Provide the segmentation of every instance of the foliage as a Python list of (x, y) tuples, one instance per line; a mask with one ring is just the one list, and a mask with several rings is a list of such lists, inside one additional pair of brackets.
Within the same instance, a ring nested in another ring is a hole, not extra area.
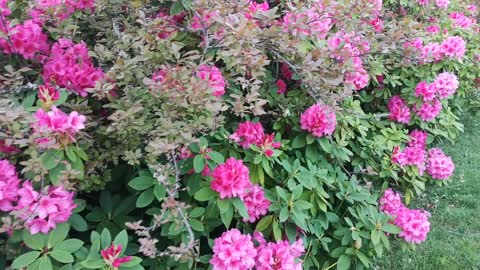
[[(398, 1), (386, 0), (328, 1), (228, 1), (210, 0), (154, 1), (91, 0), (79, 1), (0, 1), (0, 61), (4, 67), (0, 74), (0, 205), (5, 259), (15, 269), (200, 269), (230, 267), (236, 262), (245, 268), (274, 269), (261, 255), (271, 252), (276, 264), (307, 269), (364, 269), (373, 267), (373, 258), (382, 256), (389, 249), (392, 238), (404, 238), (412, 223), (383, 209), (388, 187), (404, 193), (406, 206), (431, 184), (443, 186), (455, 168), (451, 159), (438, 149), (427, 147), (440, 137), (453, 141), (464, 130), (459, 118), (480, 104), (478, 92), (480, 47), (477, 7), (465, 1)], [(243, 260), (221, 261), (219, 254), (235, 254), (247, 246), (255, 249), (241, 254)]]

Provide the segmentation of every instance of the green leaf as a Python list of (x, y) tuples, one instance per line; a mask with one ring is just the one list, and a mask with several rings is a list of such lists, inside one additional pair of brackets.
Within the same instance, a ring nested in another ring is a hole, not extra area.
[(39, 269), (44, 270), (53, 270), (52, 262), (51, 261), (49, 257), (45, 256), (45, 257), (40, 258)]
[(72, 169), (78, 172), (77, 178), (80, 179), (84, 179), (85, 169), (84, 163), (83, 163), (81, 159), (77, 159), (77, 160), (71, 163)]
[(131, 256), (130, 259), (130, 261), (123, 263), (122, 262), (121, 268), (125, 268), (132, 267), (138, 265), (142, 262), (142, 259), (138, 257), (135, 256)]
[(74, 257), (69, 253), (63, 250), (56, 249), (56, 250), (51, 251), (49, 254), (52, 258), (61, 263), (69, 263), (74, 262)]
[(45, 245), (45, 240), (44, 235), (40, 234), (40, 233), (33, 235), (30, 234), (28, 230), (24, 230), (22, 234), (23, 241), (26, 245), (32, 249), (37, 250), (42, 250)]
[(204, 157), (200, 155), (196, 155), (194, 158), (193, 163), (194, 171), (197, 173), (201, 173), (205, 167), (206, 164), (205, 159)]
[(197, 191), (194, 195), (194, 199), (198, 201), (208, 201), (211, 199), (217, 198), (217, 194), (219, 194), (213, 190), (209, 187), (204, 187)]
[(263, 231), (268, 228), (268, 226), (272, 223), (273, 219), (273, 217), (272, 215), (268, 215), (264, 217), (257, 223), (255, 231), (261, 231), (259, 232)]
[(260, 164), (262, 162), (263, 156), (261, 155), (256, 155), (253, 162), (255, 163), (253, 164)]
[(75, 147), (77, 148), (74, 148), (75, 153), (82, 159), (85, 161), (89, 160), (88, 159), (88, 156), (85, 151), (81, 148), (79, 147)]
[(204, 230), (204, 225), (198, 220), (194, 219), (190, 219), (189, 222), (193, 230), (194, 229), (196, 231), (203, 232)]
[(38, 251), (33, 251), (23, 254), (15, 259), (11, 265), (13, 269), (19, 269), (25, 267), (29, 265), (33, 262), (39, 257), (41, 253)]
[(349, 270), (350, 268), (351, 260), (350, 256), (343, 254), (345, 255), (341, 255), (337, 263), (337, 270)]
[(170, 15), (176, 15), (180, 13), (180, 12), (184, 10), (184, 7), (181, 1), (177, 1), (179, 2), (174, 2), (170, 8)]
[(159, 183), (155, 185), (154, 192), (155, 196), (158, 201), (163, 201), (166, 195), (166, 189), (164, 185)]
[(250, 218), (249, 217), (247, 209), (243, 202), (238, 198), (233, 198), (232, 201), (233, 205), (237, 210), (242, 217), (246, 219)]
[(282, 234), (277, 221), (275, 220), (273, 223), (272, 228), (275, 240), (278, 241), (280, 241), (282, 238)]
[(56, 167), (60, 161), (60, 156), (58, 151), (56, 150), (49, 150), (45, 152), (40, 156), (41, 164), (48, 170), (50, 170)]
[(122, 247), (122, 251), (121, 255), (124, 252), (127, 246), (128, 242), (128, 235), (126, 231), (127, 230), (122, 230), (115, 238), (113, 242), (116, 245), (121, 245)]
[(66, 91), (60, 91), (60, 95), (58, 100), (56, 100), (54, 104), (57, 106), (61, 105), (66, 102), (66, 101), (68, 97), (68, 92)]
[(215, 163), (220, 164), (224, 163), (225, 159), (223, 155), (218, 152), (214, 151), (212, 151), (208, 153), (208, 155)]
[(201, 207), (196, 207), (198, 208), (194, 208), (189, 214), (190, 217), (194, 218), (199, 217), (205, 213), (205, 208)]
[(381, 229), (383, 230), (381, 231), (387, 232), (393, 234), (397, 234), (401, 232), (401, 229), (399, 227), (392, 224), (385, 223), (387, 224), (383, 224)]
[(154, 185), (154, 180), (152, 177), (146, 176), (140, 176), (131, 180), (128, 184), (129, 186), (135, 190), (140, 191), (145, 190), (149, 188)]
[(78, 214), (72, 214), (68, 222), (72, 227), (74, 229), (77, 231), (82, 232), (86, 231), (88, 228), (88, 226), (86, 222), (83, 217)]
[(234, 212), (232, 207), (230, 207), (228, 211), (223, 214), (220, 214), (220, 216), (226, 228), (229, 228), (232, 220), (233, 218), (233, 212)]
[(67, 157), (70, 161), (75, 162), (77, 160), (77, 156), (72, 146), (69, 146), (71, 147), (66, 148), (65, 152)]
[(138, 198), (136, 202), (136, 207), (138, 208), (142, 208), (147, 206), (152, 203), (155, 197), (154, 193), (154, 189), (150, 188), (150, 189), (145, 190)]
[(375, 229), (371, 231), (371, 239), (373, 244), (376, 245), (379, 243), (380, 243), (380, 239), (382, 232), (379, 231)]
[(57, 226), (54, 230), (50, 232), (48, 240), (48, 244), (47, 247), (49, 248), (53, 247), (64, 240), (67, 236), (70, 229), (70, 227), (68, 223), (64, 223), (57, 225)]
[(357, 250), (356, 253), (356, 255), (360, 260), (364, 266), (368, 268), (370, 264), (370, 261), (367, 256), (363, 254), (363, 253)]
[(222, 199), (218, 198), (217, 201), (217, 205), (220, 211), (220, 214), (223, 214), (228, 211), (231, 207), (231, 201), (229, 200)]
[(65, 251), (69, 253), (73, 253), (80, 249), (83, 246), (84, 242), (78, 239), (68, 239), (62, 242), (58, 245), (54, 247), (53, 246), (53, 250), (61, 250)]
[(332, 147), (330, 142), (327, 137), (323, 137), (319, 139), (318, 140), (318, 141), (322, 149), (327, 153), (331, 153), (331, 149)]
[(106, 228), (104, 228), (101, 234), (101, 245), (102, 249), (104, 249), (110, 246), (111, 242), (111, 235), (108, 229)]
[(293, 139), (292, 146), (294, 148), (301, 148), (305, 146), (306, 144), (306, 138), (304, 134), (301, 135), (297, 136)]
[(59, 163), (56, 167), (50, 170), (48, 175), (50, 179), (52, 184), (57, 185), (59, 184), (60, 177), (63, 172), (66, 168), (66, 165), (62, 163)]
[(86, 268), (89, 269), (99, 269), (104, 267), (105, 265), (105, 261), (103, 259), (99, 259), (97, 260), (87, 260), (82, 262), (81, 265)]
[(287, 207), (283, 207), (280, 211), (279, 216), (279, 222), (284, 222), (288, 219), (289, 215)]

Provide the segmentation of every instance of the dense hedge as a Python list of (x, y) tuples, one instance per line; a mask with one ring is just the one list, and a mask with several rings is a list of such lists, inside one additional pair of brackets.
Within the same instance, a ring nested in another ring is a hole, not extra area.
[(409, 249), (425, 240), (430, 229), (428, 211), (408, 208), (411, 201), (431, 185), (447, 185), (455, 167), (453, 159), (432, 145), (438, 139), (454, 140), (462, 132), (461, 116), (479, 110), (480, 55), (479, 12), (473, 1), (425, 0), (408, 1), (386, 0), (270, 0), (259, 3), (249, 0), (184, 0), (178, 1), (68, 0), (0, 1), (0, 88), (0, 245), (0, 268), (36, 270), (66, 269), (364, 269), (373, 267), (372, 260), (390, 249), (390, 240), (399, 239)]

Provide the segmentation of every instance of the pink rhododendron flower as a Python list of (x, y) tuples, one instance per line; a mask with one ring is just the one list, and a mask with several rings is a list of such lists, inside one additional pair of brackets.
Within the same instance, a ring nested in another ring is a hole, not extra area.
[(46, 112), (42, 109), (37, 110), (34, 116), (37, 120), (33, 125), (34, 133), (48, 139), (49, 140), (39, 140), (38, 143), (52, 144), (59, 143), (64, 145), (75, 141), (75, 136), (80, 130), (85, 128), (86, 117), (77, 113), (76, 111), (72, 112), (68, 115), (60, 110), (55, 106), (52, 106), (50, 111)]
[(280, 80), (277, 80), (276, 84), (278, 88), (277, 93), (278, 94), (282, 94), (286, 93), (287, 89), (287, 85), (284, 80), (278, 79)]
[(397, 121), (401, 123), (408, 124), (410, 121), (410, 110), (406, 102), (399, 96), (393, 96), (390, 100), (388, 104), (388, 108), (390, 112), (389, 119), (392, 120)]
[(207, 81), (209, 86), (213, 91), (212, 95), (219, 97), (225, 94), (225, 87), (226, 83), (224, 78), (220, 70), (215, 66), (204, 65), (200, 65), (198, 68), (197, 76), (201, 79)]
[(389, 188), (384, 192), (383, 196), (379, 199), (380, 210), (389, 215), (394, 216), (404, 207), (399, 193), (394, 192), (391, 188)]
[(347, 72), (345, 75), (345, 83), (349, 84), (353, 84), (356, 90), (360, 90), (364, 88), (368, 85), (369, 79), (368, 73), (366, 71), (362, 66), (361, 68), (359, 68), (355, 71), (351, 72)]
[(284, 16), (281, 20), (281, 26), (284, 32), (289, 32), (294, 36), (298, 38), (309, 38), (313, 37), (322, 39), (326, 37), (326, 35), (333, 25), (332, 21), (329, 17), (323, 10), (322, 6), (317, 4), (308, 9), (295, 12), (293, 11), (287, 11)]
[(83, 97), (87, 96), (87, 92), (86, 89), (94, 87), (97, 81), (104, 79), (104, 74), (102, 70), (94, 67), (92, 60), (88, 53), (88, 49), (85, 43), (74, 44), (71, 40), (67, 39), (61, 38), (52, 47), (51, 54), (44, 65), (43, 76), (44, 80), (49, 83), (58, 85), (74, 92)]
[(245, 121), (247, 122), (240, 123), (237, 129), (229, 138), (234, 141), (240, 145), (244, 148), (248, 148), (252, 144), (256, 145), (261, 143), (264, 136), (264, 131), (262, 126), (260, 122), (254, 123), (249, 121)]
[(434, 34), (437, 33), (439, 33), (440, 29), (440, 27), (436, 25), (434, 25), (426, 27), (426, 32)]
[(127, 256), (122, 258), (119, 258), (122, 252), (122, 247), (121, 245), (115, 246), (117, 245), (113, 244), (111, 246), (105, 249), (101, 250), (101, 254), (106, 264), (112, 267), (116, 268), (121, 267), (122, 264), (131, 261), (131, 256)]
[(257, 254), (257, 250), (255, 248), (250, 235), (243, 235), (238, 229), (232, 229), (225, 232), (219, 237), (215, 239), (213, 247), (213, 255), (210, 263), (213, 267), (214, 270), (247, 270), (252, 269), (255, 265), (255, 258)]
[(430, 228), (430, 224), (428, 220), (430, 215), (427, 211), (421, 210), (412, 210), (407, 208), (401, 201), (400, 195), (389, 188), (384, 194), (380, 200), (380, 210), (393, 217), (393, 223), (401, 229), (399, 236), (404, 238), (406, 242), (418, 244), (425, 241)]
[(434, 100), (430, 102), (424, 102), (420, 107), (416, 106), (414, 108), (415, 113), (421, 118), (421, 120), (428, 122), (434, 120), (440, 113), (442, 109), (442, 103), (437, 99)]
[(433, 83), (434, 86), (440, 98), (446, 98), (451, 96), (455, 93), (459, 86), (459, 83), (457, 77), (453, 74), (448, 72), (444, 72), (440, 74), (439, 74)]
[(462, 58), (464, 55), (466, 51), (466, 44), (465, 40), (461, 37), (455, 36), (451, 36), (444, 40), (441, 45), (441, 53), (447, 56), (450, 57)]
[(10, 15), (11, 14), (11, 10), (8, 8), (8, 4), (9, 0), (0, 0), (0, 15), (5, 17), (6, 16)]
[(373, 27), (376, 32), (383, 32), (384, 28), (384, 24), (383, 20), (379, 17), (376, 18), (370, 21), (370, 25)]
[(430, 101), (434, 99), (436, 95), (437, 90), (435, 86), (435, 84), (428, 84), (427, 82), (423, 81), (418, 84), (417, 85), (415, 89), (415, 96), (418, 97), (422, 97), (424, 101)]
[(454, 164), (452, 160), (449, 156), (445, 155), (441, 149), (437, 148), (433, 148), (429, 150), (429, 157), (427, 161), (427, 172), (435, 179), (440, 180), (444, 180), (449, 178), (453, 173), (455, 168)]
[(245, 190), (251, 186), (249, 175), (249, 169), (244, 165), (242, 160), (238, 160), (232, 157), (230, 157), (225, 163), (217, 166), (214, 170), (212, 174), (213, 179), (211, 183), (211, 188), (219, 193), (221, 199), (236, 197), (241, 197), (245, 194), (247, 190)]
[(420, 59), (424, 62), (435, 62), (441, 60), (443, 57), (442, 51), (442, 47), (440, 44), (433, 42), (435, 43), (431, 43), (427, 44), (421, 48)]
[(57, 224), (66, 222), (70, 217), (73, 210), (76, 206), (73, 200), (74, 192), (68, 192), (61, 186), (50, 186), (46, 187), (43, 193), (36, 192), (29, 181), (24, 181), (22, 186), (18, 192), (19, 198), (13, 214), (25, 221), (25, 226), (29, 229), (31, 234), (42, 233), (46, 233), (55, 228)]
[(412, 147), (416, 147), (425, 149), (428, 137), (428, 133), (418, 130), (414, 130), (409, 133), (409, 139), (408, 146)]
[(271, 157), (273, 155), (274, 151), (274, 149), (280, 148), (282, 144), (279, 142), (274, 141), (274, 135), (273, 133), (271, 134), (265, 134), (259, 143), (257, 143), (257, 145), (263, 152), (267, 157)]
[(443, 9), (447, 9), (450, 3), (450, 1), (448, 0), (435, 0), (436, 2), (436, 6)]
[(401, 228), (402, 231), (399, 234), (399, 236), (404, 238), (406, 242), (418, 244), (426, 240), (428, 232), (430, 231), (430, 224), (428, 219), (430, 215), (427, 211), (421, 210), (411, 210), (405, 207), (404, 209), (397, 214), (397, 217), (394, 222), (395, 225)]
[(245, 205), (247, 209), (249, 217), (248, 219), (244, 218), (243, 219), (244, 222), (249, 221), (247, 222), (253, 223), (268, 212), (268, 209), (270, 205), (270, 201), (265, 198), (263, 188), (258, 185), (252, 185), (248, 190), (245, 195), (241, 198)]
[(332, 135), (335, 129), (336, 125), (336, 116), (334, 112), (332, 112), (330, 108), (324, 105), (314, 104), (301, 114), (300, 121), (302, 129), (309, 132), (313, 135), (317, 137), (321, 137), (327, 135)]
[(398, 163), (401, 167), (408, 166), (415, 166), (419, 169), (419, 174), (422, 175), (425, 170), (426, 151), (423, 148), (407, 146), (403, 151), (399, 152), (398, 153), (398, 148), (392, 155), (392, 161)]
[(455, 27), (464, 28), (468, 28), (475, 24), (475, 20), (476, 19), (465, 16), (464, 13), (458, 12), (452, 12), (449, 16), (449, 17), (453, 22), (453, 26)]
[(271, 242), (267, 243), (260, 232), (255, 232), (254, 236), (255, 240), (259, 242), (259, 246), (257, 248), (257, 254), (255, 266), (257, 270), (302, 270), (302, 266), (301, 262), (299, 258), (304, 252), (303, 242), (300, 238), (291, 245), (288, 240), (279, 241), (275, 243)]
[(429, 4), (430, 0), (417, 0), (417, 3), (420, 5), (424, 6), (428, 4)]
[(244, 16), (248, 19), (253, 19), (255, 13), (260, 12), (268, 11), (269, 10), (269, 6), (268, 2), (258, 3), (255, 1), (250, 1), (247, 7), (248, 11), (246, 12), (244, 12)]
[(5, 54), (18, 54), (22, 55), (26, 59), (33, 59), (36, 55), (40, 54), (44, 54), (48, 53), (49, 48), (48, 39), (47, 35), (42, 32), (42, 28), (37, 24), (31, 20), (25, 20), (22, 24), (18, 24), (12, 27), (9, 26), (8, 21), (5, 29), (0, 29), (0, 31), (9, 36), (9, 41), (4, 37), (0, 37), (0, 47)]
[(42, 102), (46, 103), (51, 104), (59, 99), (60, 95), (60, 94), (53, 86), (49, 84), (44, 84), (46, 85), (41, 85), (39, 86), (38, 97)]
[(0, 210), (6, 212), (10, 211), (14, 208), (14, 204), (17, 200), (18, 192), (20, 181), (17, 176), (16, 168), (7, 160), (0, 160)]

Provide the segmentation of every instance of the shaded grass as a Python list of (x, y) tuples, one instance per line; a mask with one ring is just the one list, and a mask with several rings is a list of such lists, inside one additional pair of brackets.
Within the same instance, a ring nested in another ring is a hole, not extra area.
[(426, 241), (417, 247), (415, 251), (403, 251), (398, 243), (394, 244), (391, 252), (378, 261), (377, 269), (394, 270), (398, 269), (407, 270), (433, 270), (480, 269), (480, 119), (469, 118), (466, 122), (466, 131), (462, 134), (455, 144), (444, 143), (439, 145), (445, 153), (451, 156), (456, 166), (455, 174), (451, 183), (443, 187), (430, 185), (425, 195), (419, 198), (415, 198), (412, 207), (419, 208), (424, 208), (431, 212), (431, 230)]

